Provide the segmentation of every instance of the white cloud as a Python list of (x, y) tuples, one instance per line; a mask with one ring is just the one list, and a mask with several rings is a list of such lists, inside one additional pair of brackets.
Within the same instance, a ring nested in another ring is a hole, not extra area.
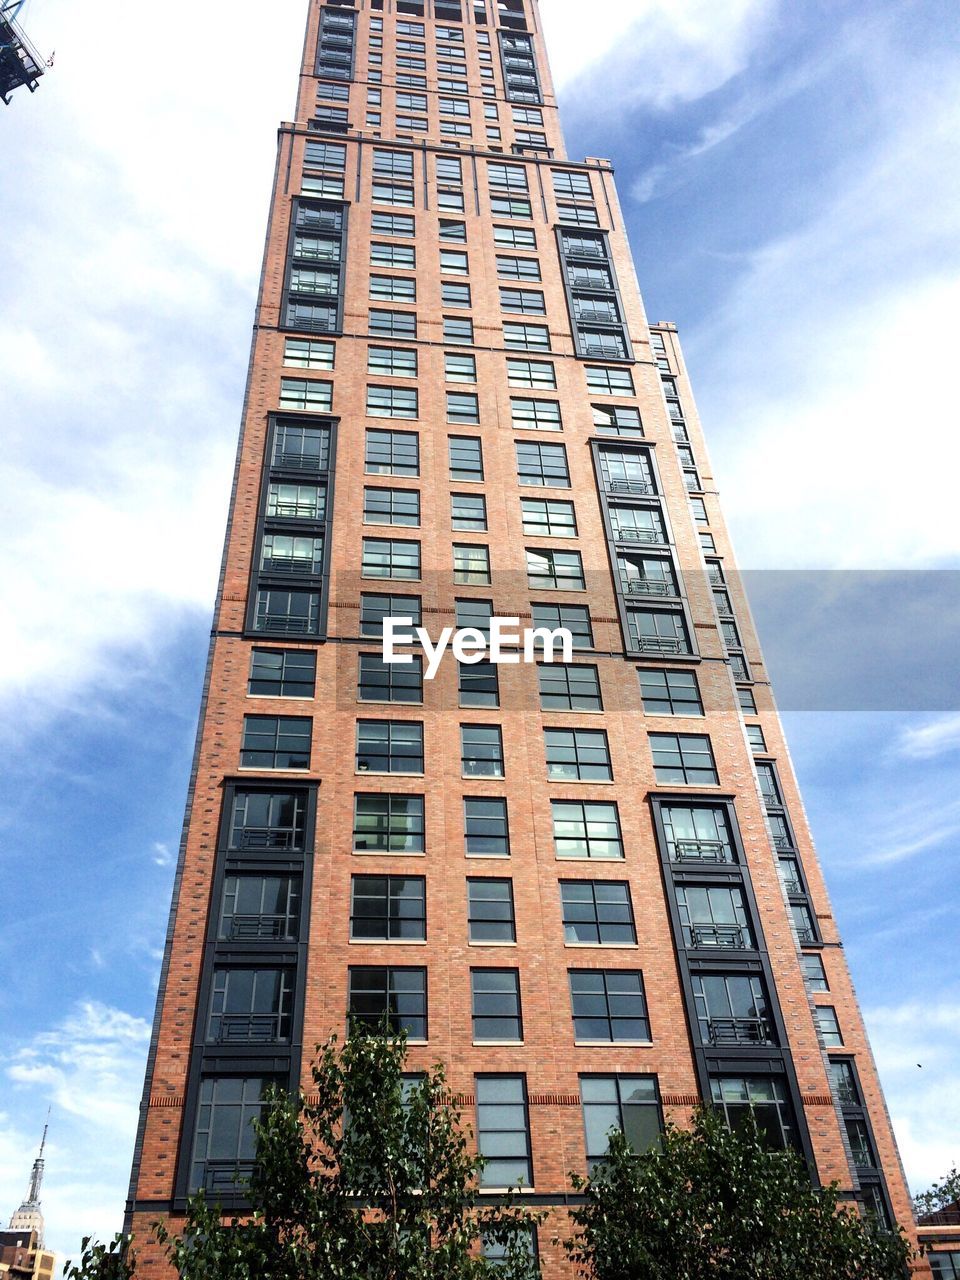
[(921, 726), (904, 728), (895, 747), (897, 754), (908, 759), (920, 760), (933, 758), (950, 753), (960, 748), (960, 713), (939, 717)]
[(15, 1207), (23, 1197), (48, 1105), (52, 1107), (43, 1198), (48, 1247), (76, 1257), (81, 1236), (90, 1233), (108, 1239), (120, 1226), (129, 1173), (149, 1031), (146, 1021), (95, 1001), (82, 1002), (60, 1023), (22, 1043), (7, 1043), (1, 1061), (9, 1099), (7, 1111), (0, 1114), (0, 1204)]
[[(700, 98), (725, 83), (745, 67), (754, 48), (766, 32), (778, 7), (777, 0), (728, 0), (722, 5), (712, 0), (607, 0), (594, 6), (592, 22), (583, 22), (583, 7), (579, 0), (547, 0), (541, 10), (555, 82), (559, 90), (588, 99), (592, 110), (621, 114), (630, 104), (643, 104), (659, 110)], [(596, 73), (602, 60), (602, 77)]]
[(865, 1009), (865, 1018), (911, 1190), (918, 1192), (945, 1175), (956, 1161), (960, 1142), (960, 997), (946, 988), (940, 998), (906, 1000), (900, 1003)]

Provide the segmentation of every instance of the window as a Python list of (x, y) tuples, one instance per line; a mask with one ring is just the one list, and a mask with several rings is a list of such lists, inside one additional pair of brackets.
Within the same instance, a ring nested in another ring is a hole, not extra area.
[(488, 177), (491, 187), (527, 192), (528, 188), (527, 175), (526, 170), (523, 166), (489, 162), (487, 166)]
[(641, 651), (668, 654), (685, 654), (691, 652), (689, 639), (683, 615), (680, 611), (649, 609), (629, 609), (628, 622), (632, 644)]
[(678, 908), (686, 946), (695, 949), (715, 948), (742, 949), (755, 947), (755, 942), (742, 889), (736, 886), (698, 886), (680, 883), (676, 889)]
[(505, 287), (499, 288), (501, 310), (515, 313), (533, 315), (541, 315), (545, 314), (544, 294), (536, 290), (517, 289)]
[(300, 635), (317, 635), (319, 627), (320, 597), (316, 592), (294, 591), (272, 588), (258, 589), (256, 598), (254, 627), (255, 631)]
[(574, 648), (593, 648), (592, 628), (588, 607), (578, 605), (534, 603), (532, 607), (533, 628), (553, 631), (561, 627), (569, 631), (572, 637)]
[(642, 698), (645, 712), (654, 715), (674, 715), (699, 716), (704, 714), (695, 672), (640, 669), (639, 675)]
[(240, 759), (241, 767), (260, 769), (308, 769), (310, 762), (312, 722), (311, 717), (287, 717), (256, 715), (248, 715), (244, 717), (243, 735)]
[(571, 502), (542, 499), (531, 499), (525, 498), (520, 500), (524, 533), (536, 536), (546, 536), (570, 538), (577, 536), (577, 529), (574, 506)]
[(210, 1009), (205, 1038), (208, 1044), (262, 1044), (289, 1042), (292, 1016), (293, 974), (288, 968), (215, 968), (213, 975)]
[(589, 174), (584, 172), (577, 172), (553, 170), (552, 173), (555, 196), (570, 199), (593, 199), (593, 193)]
[(445, 378), (446, 382), (465, 383), (477, 383), (475, 356), (466, 354), (445, 353), (444, 357), (445, 367)]
[(721, 807), (664, 805), (661, 811), (668, 855), (672, 862), (689, 863), (731, 863), (735, 861), (734, 849), (729, 830), (725, 810)]
[(346, 149), (344, 145), (312, 140), (308, 140), (305, 145), (305, 165), (320, 169), (345, 170)]
[(623, 1132), (634, 1153), (641, 1153), (653, 1147), (659, 1142), (664, 1127), (656, 1076), (592, 1075), (580, 1077), (580, 1091), (583, 1113), (588, 1167), (590, 1172), (607, 1155), (610, 1130), (617, 1129)]
[(584, 590), (585, 584), (580, 553), (575, 551), (566, 552), (560, 551), (526, 549), (527, 576), (530, 587), (539, 590), (546, 589), (567, 590)]
[(344, 84), (336, 84), (320, 82), (317, 86), (317, 98), (320, 99), (334, 101), (349, 101), (349, 86)]
[(259, 1077), (231, 1076), (201, 1079), (196, 1114), (196, 1126), (190, 1170), (189, 1189), (192, 1194), (201, 1189), (221, 1197), (238, 1194), (237, 1178), (248, 1178), (253, 1168), (256, 1152), (256, 1137), (252, 1122), (260, 1117), (265, 1090), (275, 1081)]
[(427, 112), (427, 96), (424, 94), (408, 92), (398, 92), (396, 95), (396, 107), (398, 111), (402, 111)]
[(705, 1045), (738, 1046), (772, 1045), (777, 1042), (771, 1022), (763, 981), (759, 975), (739, 974), (710, 974), (696, 973), (691, 979), (701, 1043)]
[(446, 188), (439, 188), (437, 195), (437, 203), (440, 210), (448, 212), (463, 212), (465, 208), (465, 202), (462, 190)]
[(354, 851), (408, 854), (424, 852), (424, 800), (422, 796), (378, 794), (356, 794), (355, 799), (354, 832)]
[(471, 628), (477, 630), (489, 641), (490, 625), (493, 614), (493, 606), (491, 600), (459, 599), (455, 601), (456, 624), (458, 629)]
[(469, 100), (464, 98), (455, 98), (441, 95), (439, 99), (439, 110), (441, 114), (467, 118), (470, 116), (470, 107)]
[(601, 692), (597, 666), (582, 664), (544, 664), (537, 666), (541, 709), (549, 710), (603, 711)]
[(447, 421), (459, 425), (477, 425), (480, 421), (478, 394), (446, 391), (446, 409)]
[(569, 976), (575, 1040), (591, 1042), (645, 1042), (651, 1039), (641, 972), (634, 970), (570, 970)]
[(440, 254), (441, 273), (465, 275), (469, 274), (469, 265), (467, 253), (459, 251), (441, 249)]
[(414, 192), (413, 185), (399, 182), (393, 182), (375, 178), (372, 184), (372, 198), (374, 202), (406, 207), (414, 207)]
[(335, 346), (333, 342), (286, 338), (284, 349), (284, 365), (295, 366), (305, 368), (330, 370), (334, 368)]
[(510, 855), (507, 803), (505, 799), (498, 797), (475, 797), (464, 797), (464, 824), (465, 851), (468, 856), (506, 857)]
[(332, 408), (332, 383), (282, 378), (280, 387), (279, 406), (282, 409), (319, 412), (330, 412)]
[(472, 320), (466, 317), (453, 317), (443, 316), (443, 338), (445, 343), (465, 345), (473, 345), (474, 337)]
[(502, 738), (500, 727), (470, 724), (461, 725), (461, 762), (463, 775), (471, 777), (504, 777), (504, 768)]
[(762, 753), (766, 751), (766, 745), (763, 730), (760, 725), (750, 724), (745, 725), (748, 742), (753, 753)]
[(503, 255), (497, 255), (497, 272), (499, 279), (541, 281), (541, 273), (539, 261), (535, 258), (526, 258)]
[(461, 494), (453, 493), (451, 497), (451, 520), (452, 528), (456, 530), (483, 531), (487, 530), (487, 519), (485, 497), (481, 494)]
[(441, 300), (443, 305), (447, 307), (458, 307), (469, 308), (471, 304), (471, 292), (469, 284), (449, 281), (441, 281)]
[(303, 850), (305, 834), (305, 795), (301, 792), (281, 792), (238, 789), (235, 793), (229, 840), (230, 850)]
[(417, 722), (399, 721), (359, 720), (357, 727), (356, 768), (358, 772), (393, 773), (422, 773), (424, 768), (423, 725)]
[(411, 663), (388, 663), (378, 654), (359, 654), (358, 698), (362, 701), (383, 702), (418, 703), (422, 701), (422, 657), (413, 654)]
[(449, 453), (449, 474), (451, 480), (462, 481), (483, 481), (484, 477), (481, 442), (479, 438), (451, 436), (448, 441)]
[(690, 504), (691, 510), (695, 521), (699, 523), (709, 523), (704, 501), (702, 498), (690, 498)]
[(798, 939), (802, 943), (817, 943), (819, 940), (813, 917), (809, 908), (806, 904), (790, 903), (790, 911), (792, 920)]
[(385, 617), (411, 618), (414, 626), (421, 625), (421, 601), (419, 596), (362, 593), (360, 599), (360, 635), (365, 636), (381, 637), (382, 633), (382, 624)]
[(520, 249), (536, 249), (536, 234), (533, 229), (508, 226), (494, 226), (494, 243), (498, 246)]
[(489, 547), (471, 544), (453, 544), (453, 555), (454, 582), (458, 584), (478, 584), (485, 585), (490, 583), (491, 577)]
[(390, 149), (375, 147), (373, 151), (373, 171), (375, 175), (407, 178), (412, 179), (414, 175), (414, 166), (413, 153)]
[(417, 579), (421, 576), (420, 563), (420, 542), (367, 538), (363, 538), (362, 546), (361, 576), (366, 577)]
[(441, 219), (439, 225), (439, 240), (444, 241), (465, 243), (467, 238), (466, 231), (466, 223), (459, 221)]
[(415, 220), (412, 216), (379, 212), (374, 212), (371, 216), (371, 230), (376, 233), (400, 237), (411, 238), (415, 235)]
[(598, 730), (546, 728), (545, 736), (547, 772), (551, 780), (604, 781), (613, 779), (606, 733)]
[(368, 348), (367, 371), (382, 376), (403, 377), (416, 377), (418, 366), (416, 350), (388, 347), (372, 346)]
[(458, 663), (458, 679), (459, 705), (463, 707), (475, 706), (492, 707), (499, 706), (498, 668), (495, 664), (488, 662), (471, 663)]
[(536, 441), (517, 441), (515, 445), (519, 484), (532, 486), (570, 488), (570, 481), (565, 447), (561, 444), (549, 444)]
[(356, 940), (410, 941), (426, 939), (425, 877), (417, 877), (354, 875), (351, 880), (350, 938)]
[(562, 431), (562, 424), (560, 406), (558, 402), (528, 398), (511, 397), (511, 425), (516, 429), (535, 429), (553, 431)]
[(590, 391), (601, 394), (634, 396), (635, 392), (634, 384), (630, 370), (625, 368), (587, 366), (586, 370), (587, 384)]
[(792, 1121), (784, 1081), (768, 1076), (719, 1076), (711, 1078), (711, 1099), (713, 1106), (721, 1111), (729, 1127), (736, 1131), (748, 1113), (752, 1114), (761, 1133), (768, 1144), (774, 1148), (792, 1147), (794, 1141)]
[(415, 432), (395, 432), (387, 430), (367, 429), (365, 437), (365, 471), (369, 474), (381, 474), (419, 476), (419, 438)]
[(932, 1251), (927, 1256), (933, 1271), (933, 1280), (960, 1280), (960, 1251), (943, 1252), (939, 1251)]
[[(511, 386), (555, 390), (557, 385), (554, 363), (546, 361), (534, 361), (523, 359), (507, 359), (508, 384)], [(557, 417), (559, 421), (559, 405)]]
[(469, 878), (467, 882), (468, 898), (468, 930), (469, 940), (474, 943), (513, 943), (516, 939), (512, 880), (496, 878)]
[(829, 990), (829, 986), (821, 956), (815, 953), (802, 953), (801, 958), (801, 964), (804, 978), (810, 990), (816, 992), (825, 992)]
[(523, 1040), (518, 970), (512, 969), (471, 969), (472, 1022), (474, 1041), (518, 1042)]
[(633, 945), (637, 942), (629, 889), (626, 882), (582, 881), (560, 881), (560, 890), (565, 942), (569, 944), (610, 945), (614, 946)]
[(409, 967), (380, 968), (363, 966), (349, 968), (348, 1018), (351, 1023), (358, 1023), (376, 1031), (385, 1026), (391, 1035), (406, 1032), (411, 1040), (425, 1040), (427, 1036), (427, 1008), (426, 969)]
[(557, 859), (587, 859), (620, 860), (624, 855), (617, 805), (613, 803), (596, 803), (562, 800), (552, 800), (551, 805), (554, 845)]
[(782, 807), (782, 800), (774, 767), (770, 764), (764, 763), (757, 763), (755, 767), (761, 793), (765, 803), (769, 807)]
[(660, 783), (682, 783), (692, 785), (718, 785), (718, 778), (709, 738), (705, 735), (671, 734), (649, 734), (656, 777)]
[(318, 521), (324, 519), (326, 491), (324, 487), (316, 484), (304, 484), (271, 482), (268, 488), (266, 513), (268, 517), (279, 519), (292, 519)]
[(420, 522), (420, 496), (418, 491), (414, 490), (372, 487), (364, 487), (364, 523), (412, 526), (418, 526)]
[(531, 1186), (533, 1179), (525, 1075), (488, 1075), (476, 1077), (477, 1139), (478, 1149), (485, 1162), (480, 1178), (481, 1187), (506, 1187), (524, 1183)]
[(301, 877), (291, 875), (243, 874), (225, 876), (217, 934), (218, 940), (271, 941), (294, 941), (298, 939), (301, 908)]
[(393, 301), (412, 302), (416, 301), (416, 280), (411, 277), (397, 277), (382, 275), (371, 275), (369, 279), (369, 299), (376, 301)]
[(248, 690), (249, 695), (280, 697), (313, 698), (315, 690), (316, 656), (313, 652), (300, 650), (280, 650), (254, 649), (252, 653)]
[(737, 693), (741, 711), (747, 714), (757, 714), (757, 709), (755, 699), (752, 690), (748, 688), (738, 688)]
[(503, 325), (504, 345), (507, 349), (550, 351), (551, 347), (548, 327), (543, 325), (518, 323), (505, 321)]
[(317, 538), (269, 533), (263, 536), (260, 565), (263, 572), (314, 576), (321, 572), (323, 557), (323, 540)]
[(644, 435), (639, 411), (636, 407), (615, 405), (592, 405), (593, 422), (599, 434), (623, 436)]
[(825, 1048), (843, 1047), (843, 1040), (835, 1008), (831, 1006), (822, 1005), (815, 1008), (815, 1020)]
[(344, 185), (343, 178), (325, 174), (315, 175), (304, 174), (301, 181), (301, 191), (305, 196), (327, 198), (342, 200), (344, 193)]
[[(481, 1256), (490, 1263), (494, 1273), (512, 1264), (513, 1253), (505, 1242), (496, 1240), (488, 1236), (483, 1236), (481, 1240)], [(514, 1238), (516, 1245), (522, 1252), (522, 1257), (529, 1259), (530, 1275), (539, 1275), (539, 1268), (537, 1262), (537, 1234), (535, 1225), (518, 1230)]]
[(369, 315), (369, 333), (390, 337), (408, 339), (415, 339), (417, 335), (417, 323), (416, 316), (412, 313), (383, 310), (371, 308)]

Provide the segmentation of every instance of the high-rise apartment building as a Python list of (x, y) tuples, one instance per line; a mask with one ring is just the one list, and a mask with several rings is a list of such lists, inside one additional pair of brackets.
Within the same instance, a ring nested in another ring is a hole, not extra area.
[[(538, 1243), (545, 1278), (570, 1274), (552, 1242), (569, 1196), (568, 1172), (601, 1159), (612, 1123), (641, 1145), (709, 1099), (734, 1122), (750, 1108), (774, 1143), (798, 1147), (816, 1172), (880, 1218), (910, 1223), (909, 1199), (886, 1109), (731, 549), (675, 328), (645, 318), (609, 160), (566, 158), (536, 0), (311, 0), (295, 121), (282, 128), (223, 567), (128, 1209), (148, 1275), (165, 1271), (144, 1241), (158, 1213), (176, 1218), (197, 1187), (230, 1203), (254, 1153), (251, 1125), (266, 1083), (306, 1084), (314, 1046), (356, 1018), (374, 1023), (385, 1014), (408, 1032), (413, 1066), (443, 1061), (472, 1118), (491, 1197), (519, 1180), (549, 1213)], [(384, 660), (384, 618), (411, 617), (435, 642), (442, 627), (487, 629), (495, 616), (572, 633), (565, 662), (459, 662), (447, 652), (432, 680), (420, 651), (405, 665)]]

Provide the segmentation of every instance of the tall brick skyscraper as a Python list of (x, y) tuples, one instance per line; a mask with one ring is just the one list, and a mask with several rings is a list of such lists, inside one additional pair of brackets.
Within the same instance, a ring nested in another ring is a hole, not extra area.
[[(709, 1098), (733, 1121), (751, 1106), (773, 1143), (796, 1145), (817, 1172), (882, 1217), (910, 1223), (909, 1199), (887, 1114), (726, 531), (675, 329), (645, 319), (609, 160), (567, 160), (535, 0), (311, 0), (295, 123), (282, 126), (227, 541), (131, 1189), (130, 1221), (142, 1241), (158, 1213), (176, 1216), (198, 1186), (229, 1199), (254, 1147), (250, 1125), (266, 1082), (305, 1083), (314, 1047), (354, 1015), (376, 1021), (385, 1011), (409, 1031), (414, 1066), (442, 1060), (472, 1108), (489, 1195), (520, 1179), (551, 1213), (538, 1242), (544, 1277), (568, 1275), (552, 1242), (573, 1170), (602, 1157), (610, 1125), (621, 1122), (639, 1145)], [(435, 640), (442, 626), (486, 628), (492, 615), (572, 631), (571, 663), (460, 664), (448, 653), (431, 681), (421, 658), (402, 666), (383, 660), (383, 617), (412, 616)], [(165, 1271), (144, 1248), (143, 1274)]]

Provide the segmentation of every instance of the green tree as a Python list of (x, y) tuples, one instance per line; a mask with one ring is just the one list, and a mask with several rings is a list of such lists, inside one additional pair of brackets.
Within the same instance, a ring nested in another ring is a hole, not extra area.
[[(198, 1194), (189, 1201), (186, 1230), (175, 1237), (160, 1223), (154, 1228), (183, 1280), (484, 1280), (526, 1280), (534, 1275), (527, 1241), (535, 1217), (511, 1201), (501, 1207), (481, 1207), (477, 1193), (482, 1160), (468, 1152), (459, 1110), (449, 1093), (441, 1066), (416, 1077), (405, 1076), (406, 1045), (403, 1037), (377, 1036), (358, 1030), (340, 1046), (334, 1038), (318, 1053), (311, 1099), (273, 1092), (257, 1126), (257, 1162), (248, 1187), (249, 1214), (224, 1222), (219, 1207)], [(498, 1266), (476, 1253), (477, 1245), (485, 1236), (506, 1251), (506, 1261)]]
[(955, 1164), (942, 1181), (933, 1184), (930, 1188), (914, 1197), (913, 1205), (915, 1214), (919, 1218), (928, 1214), (934, 1213), (960, 1202), (960, 1171)]
[(588, 1180), (573, 1176), (574, 1188), (585, 1195), (585, 1203), (572, 1212), (576, 1233), (563, 1244), (583, 1275), (591, 1280), (904, 1280), (912, 1251), (902, 1233), (882, 1230), (871, 1220), (840, 1206), (836, 1185), (815, 1189), (803, 1160), (793, 1152), (768, 1149), (752, 1119), (733, 1132), (713, 1110), (699, 1110), (691, 1131), (669, 1127), (661, 1144), (642, 1154), (634, 1154), (622, 1133), (612, 1132), (608, 1155)]
[(135, 1257), (129, 1246), (128, 1238), (119, 1233), (107, 1244), (98, 1242), (89, 1237), (84, 1237), (81, 1244), (81, 1258), (78, 1264), (68, 1259), (64, 1266), (63, 1274), (66, 1280), (131, 1280), (134, 1275)]

